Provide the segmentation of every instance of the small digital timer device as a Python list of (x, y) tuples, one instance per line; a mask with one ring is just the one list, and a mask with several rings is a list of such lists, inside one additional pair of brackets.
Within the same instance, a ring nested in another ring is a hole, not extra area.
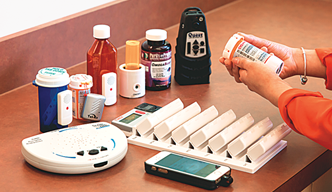
[(128, 112), (124, 114), (112, 121), (112, 124), (116, 126), (124, 132), (126, 136), (130, 136), (133, 134), (138, 123), (140, 122), (148, 116), (152, 114), (154, 112), (160, 109), (161, 107), (152, 104), (146, 103), (142, 103), (133, 109)]
[(208, 39), (205, 17), (203, 13), (200, 8), (196, 7), (189, 7), (182, 13), (178, 35), (177, 40), (176, 50), (175, 57), (175, 79), (180, 85), (197, 84), (205, 84), (210, 82), (209, 79), (211, 72), (211, 62), (210, 58), (211, 56)]

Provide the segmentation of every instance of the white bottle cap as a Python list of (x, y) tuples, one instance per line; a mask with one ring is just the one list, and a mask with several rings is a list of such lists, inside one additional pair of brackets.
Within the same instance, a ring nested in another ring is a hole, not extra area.
[(35, 82), (38, 86), (47, 87), (61, 87), (69, 84), (70, 80), (69, 75), (65, 69), (56, 67), (51, 67), (47, 68), (44, 68), (38, 71)]
[(239, 42), (242, 38), (243, 41), (244, 37), (243, 36), (236, 34), (234, 34), (228, 41), (223, 52), (223, 57), (227, 59), (232, 59), (230, 58), (231, 52), (232, 52), (234, 48), (236, 49), (236, 47), (233, 47), (237, 44), (238, 40)]
[(82, 74), (78, 74), (70, 76), (70, 82), (69, 86), (72, 88), (77, 89), (89, 89), (91, 88), (93, 84), (92, 77), (90, 75)]
[(95, 25), (93, 28), (93, 34), (94, 38), (99, 39), (106, 39), (110, 37), (110, 27), (107, 25)]
[(146, 39), (154, 41), (159, 41), (166, 40), (167, 38), (167, 32), (165, 30), (159, 29), (149, 29), (151, 30), (147, 30), (146, 33)]

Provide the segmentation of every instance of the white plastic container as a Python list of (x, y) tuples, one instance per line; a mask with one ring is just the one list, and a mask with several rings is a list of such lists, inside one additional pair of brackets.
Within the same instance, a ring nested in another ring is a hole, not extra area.
[(282, 123), (271, 131), (260, 140), (249, 148), (247, 154), (252, 161), (254, 161), (256, 160), (274, 146), (285, 137), (289, 134), (290, 134), (292, 130), (291, 129), (286, 123)]
[(190, 141), (192, 145), (198, 148), (199, 147), (213, 136), (222, 130), (229, 124), (233, 122), (236, 118), (236, 116), (233, 110), (229, 110), (211, 122), (200, 129), (192, 135), (190, 137)]
[(185, 123), (183, 124), (172, 132), (172, 139), (178, 144), (182, 142), (183, 143), (189, 136), (208, 123), (214, 119), (218, 116), (218, 112), (214, 105), (210, 107), (191, 119)]
[(269, 54), (256, 47), (249, 43), (245, 41), (243, 36), (236, 34), (234, 34), (229, 40), (227, 43), (223, 52), (223, 57), (229, 59), (231, 59), (235, 57), (240, 57), (247, 58), (253, 61), (263, 63), (272, 69), (275, 73), (279, 75), (281, 72), (283, 68), (283, 61), (277, 57), (272, 54)]
[(170, 117), (176, 113), (180, 111), (184, 108), (184, 105), (180, 99), (179, 98), (175, 100), (163, 107), (158, 110), (150, 115), (139, 123), (137, 124), (136, 128), (138, 132), (142, 135), (144, 135), (148, 133), (153, 128), (160, 123)]
[(250, 113), (247, 114), (236, 121), (216, 135), (211, 138), (208, 143), (212, 151), (216, 152), (221, 149), (231, 141), (234, 139), (250, 127), (254, 122), (254, 120)]
[(232, 156), (236, 156), (237, 155), (248, 147), (255, 142), (262, 136), (268, 132), (272, 128), (273, 124), (269, 118), (267, 117), (256, 124), (247, 131), (233, 141), (229, 144), (228, 145), (228, 151)]
[(82, 112), (85, 100), (86, 95), (90, 93), (90, 89), (93, 85), (92, 77), (90, 75), (82, 74), (75, 74), (77, 75), (72, 75), (70, 78), (70, 82), (69, 87), (71, 91), (72, 89), (73, 94), (72, 95), (73, 100), (72, 107), (73, 113), (73, 117), (77, 119), (83, 119), (82, 116)]
[(126, 55), (125, 64), (120, 65), (119, 69), (120, 83), (119, 89), (119, 93), (122, 97), (131, 98), (136, 98), (143, 97), (145, 94), (145, 66), (141, 64), (140, 63), (140, 45), (139, 41), (133, 40), (130, 40), (126, 41)]
[(145, 94), (145, 67), (141, 64), (139, 64), (139, 69), (135, 70), (128, 70), (125, 68), (126, 64), (122, 64), (119, 68), (120, 82), (119, 90), (119, 94), (123, 97), (128, 98), (136, 98), (143, 97)]
[(154, 133), (158, 139), (162, 139), (167, 135), (171, 133), (171, 132), (182, 124), (189, 120), (200, 113), (201, 111), (201, 109), (197, 102), (194, 102), (194, 103), (182, 110), (172, 116), (159, 124), (155, 127), (154, 132)]

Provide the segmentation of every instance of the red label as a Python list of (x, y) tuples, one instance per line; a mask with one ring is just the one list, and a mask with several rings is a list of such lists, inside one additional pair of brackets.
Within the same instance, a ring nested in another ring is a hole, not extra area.
[(145, 113), (146, 112), (136, 110), (135, 113), (141, 114), (144, 115)]
[(243, 41), (238, 48), (239, 49), (241, 49), (245, 42)]
[(123, 116), (121, 116), (117, 118), (114, 120), (117, 121), (123, 118)]

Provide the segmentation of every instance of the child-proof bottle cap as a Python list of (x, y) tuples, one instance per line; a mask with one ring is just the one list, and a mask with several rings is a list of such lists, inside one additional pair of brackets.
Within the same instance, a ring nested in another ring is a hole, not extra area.
[(38, 71), (35, 82), (38, 86), (47, 87), (61, 87), (69, 84), (70, 82), (70, 80), (69, 75), (65, 69), (56, 67), (50, 67), (48, 68), (44, 68)]
[(244, 37), (240, 35), (236, 34), (234, 34), (228, 41), (223, 52), (223, 57), (229, 59), (231, 59), (231, 54), (236, 47), (235, 47), (239, 41), (244, 39)]
[(146, 33), (146, 39), (153, 41), (159, 41), (166, 40), (167, 38), (167, 32), (165, 30), (159, 29), (149, 29), (151, 30), (147, 30)]
[(93, 28), (93, 34), (94, 38), (99, 39), (108, 39), (110, 36), (110, 27), (107, 25), (95, 25)]
[(126, 69), (132, 70), (139, 69), (140, 57), (140, 42), (135, 40), (129, 40), (127, 41), (126, 42), (126, 61), (125, 59), (126, 65)]
[(70, 82), (69, 86), (72, 88), (77, 89), (88, 89), (92, 87), (93, 85), (92, 77), (90, 75), (82, 74), (78, 74), (70, 76)]

